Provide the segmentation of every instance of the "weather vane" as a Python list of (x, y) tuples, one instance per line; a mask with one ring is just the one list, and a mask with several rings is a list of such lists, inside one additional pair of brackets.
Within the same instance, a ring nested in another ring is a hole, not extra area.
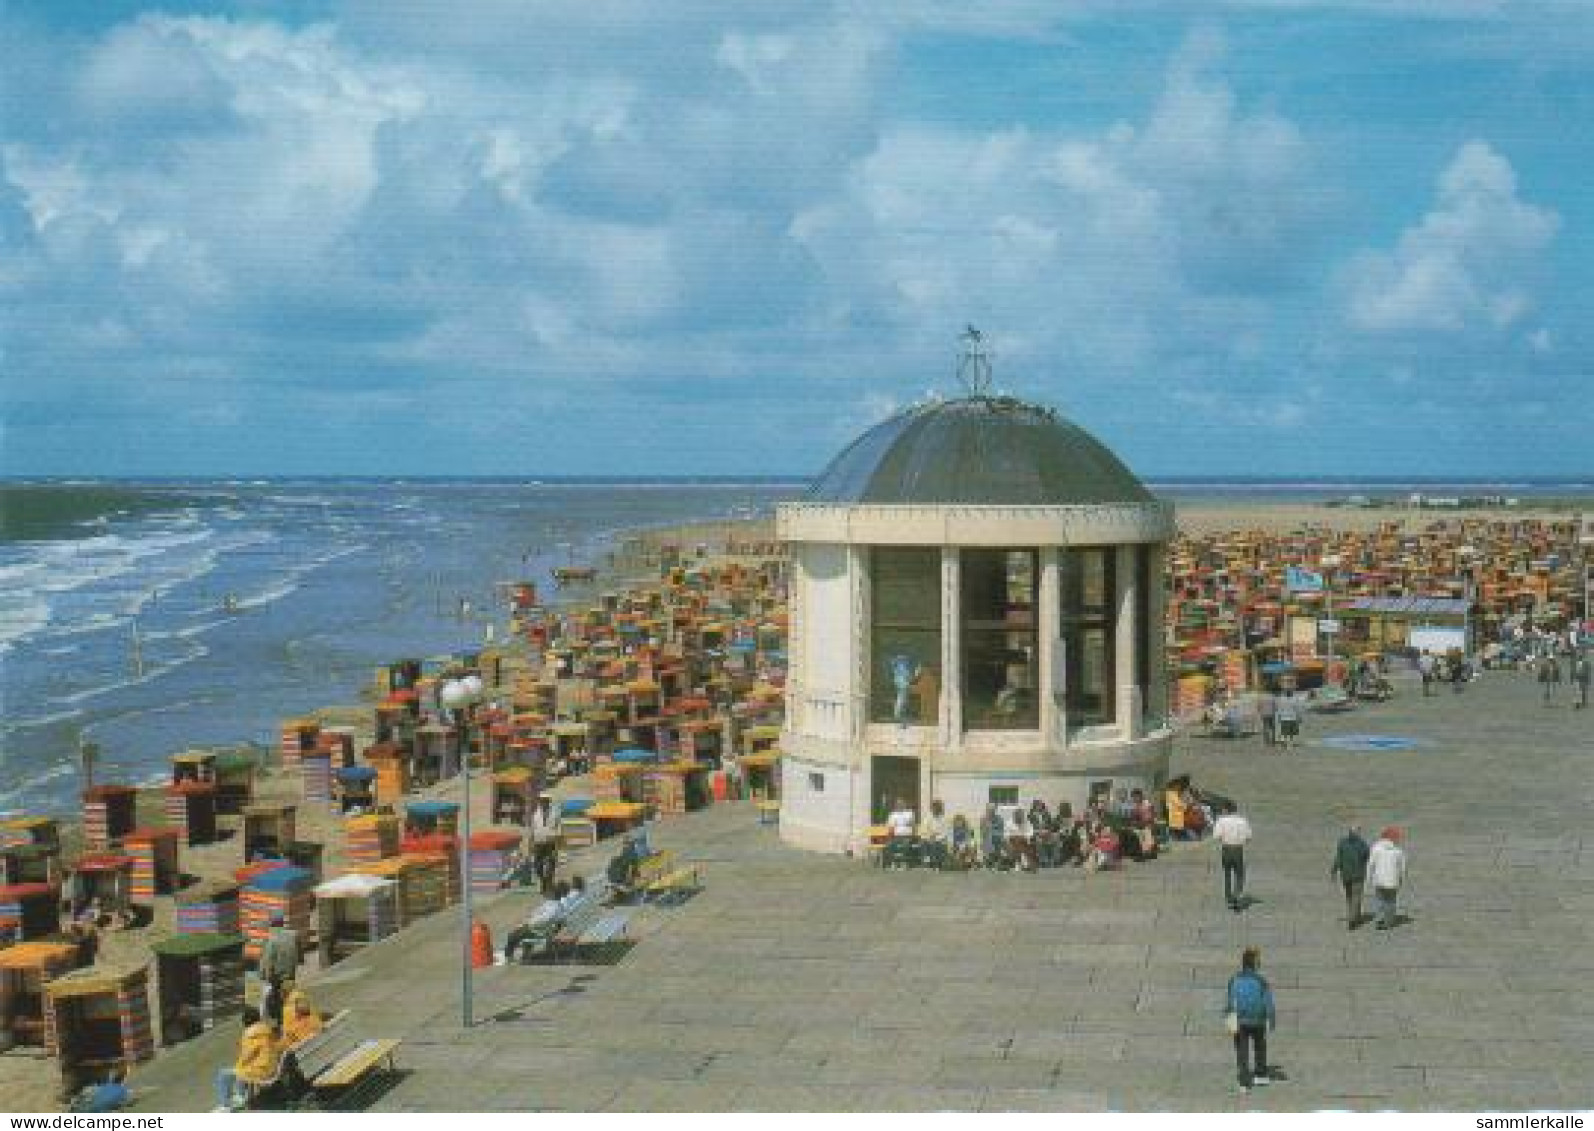
[(985, 345), (983, 333), (970, 324), (959, 339), (965, 347), (959, 361), (958, 378), (972, 397), (985, 397), (990, 395), (992, 380), (992, 354)]

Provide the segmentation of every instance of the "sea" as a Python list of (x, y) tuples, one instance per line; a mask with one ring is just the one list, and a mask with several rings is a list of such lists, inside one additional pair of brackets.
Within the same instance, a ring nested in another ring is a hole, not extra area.
[[(164, 778), (169, 755), (197, 746), (252, 744), (271, 747), (281, 719), (329, 704), (356, 702), (380, 663), (474, 649), (506, 618), (499, 583), (530, 580), (548, 594), (556, 565), (603, 563), (629, 532), (690, 521), (759, 516), (802, 493), (798, 481), (276, 479), (226, 480), (0, 482), (0, 813), (75, 813), (81, 741), (98, 745), (97, 780), (147, 784)], [(1559, 498), (1594, 495), (1589, 481), (1275, 481), (1228, 479), (1151, 482), (1153, 489), (1176, 502), (1319, 502), (1359, 495), (1404, 499), (1409, 494)]]
[(356, 702), (381, 663), (477, 649), (508, 617), (499, 583), (533, 581), (544, 595), (555, 592), (549, 571), (566, 564), (602, 564), (629, 532), (689, 521), (758, 516), (801, 492), (801, 484), (767, 482), (283, 480), (209, 481), (0, 483), (0, 813), (75, 814), (81, 741), (97, 744), (96, 780), (149, 785), (166, 777), (169, 755), (201, 745), (273, 744), (281, 719), (330, 704)]

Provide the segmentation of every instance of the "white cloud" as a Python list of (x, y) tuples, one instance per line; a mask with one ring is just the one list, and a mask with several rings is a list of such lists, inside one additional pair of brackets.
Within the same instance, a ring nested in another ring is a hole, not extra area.
[(1530, 286), (1541, 257), (1558, 229), (1559, 217), (1552, 211), (1520, 200), (1515, 173), (1509, 161), (1484, 142), (1475, 139), (1461, 146), (1439, 179), (1434, 207), (1415, 225), (1403, 232), (1392, 251), (1364, 251), (1349, 267), (1348, 317), (1353, 327), (1374, 333), (1496, 331), (1511, 327), (1534, 307)]

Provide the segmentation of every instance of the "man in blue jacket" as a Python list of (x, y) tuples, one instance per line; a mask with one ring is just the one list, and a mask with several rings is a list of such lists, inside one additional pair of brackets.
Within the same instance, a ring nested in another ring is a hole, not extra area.
[[(1270, 986), (1259, 971), (1260, 953), (1257, 947), (1247, 947), (1242, 953), (1241, 970), (1231, 977), (1228, 984), (1225, 1009), (1233, 1037), (1241, 1093), (1249, 1093), (1253, 1086), (1266, 1086), (1273, 1077), (1267, 1062), (1266, 1032), (1276, 1025), (1275, 1005)], [(1248, 1056), (1248, 1046), (1254, 1049), (1254, 1059)]]
[(1345, 894), (1347, 914), (1347, 929), (1353, 931), (1360, 925), (1362, 918), (1362, 902), (1364, 885), (1370, 849), (1358, 826), (1352, 825), (1337, 844), (1330, 875), (1340, 881)]

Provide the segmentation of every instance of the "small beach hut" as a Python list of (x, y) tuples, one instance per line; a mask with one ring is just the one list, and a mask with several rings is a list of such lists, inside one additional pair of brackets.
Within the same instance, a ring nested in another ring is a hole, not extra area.
[(171, 826), (138, 828), (124, 837), (124, 851), (134, 860), (131, 879), (133, 900), (137, 903), (150, 903), (157, 894), (169, 894), (177, 888), (181, 878), (178, 847), (179, 829)]
[(561, 834), (564, 845), (571, 848), (591, 846), (597, 842), (597, 825), (588, 815), (596, 803), (592, 798), (568, 798), (559, 803), (561, 816)]
[(333, 770), (355, 765), (357, 729), (351, 725), (323, 726), (318, 740), (319, 746), (331, 752)]
[(395, 742), (378, 742), (364, 752), (365, 761), (376, 771), (375, 786), (375, 797), (378, 804), (390, 805), (400, 801), (407, 793), (410, 786), (408, 753), (404, 746)]
[(72, 910), (74, 914), (92, 902), (97, 901), (103, 913), (114, 914), (128, 911), (132, 902), (132, 872), (134, 861), (131, 856), (118, 853), (94, 853), (82, 857), (77, 861), (70, 883), (72, 895)]
[(175, 935), (151, 945), (156, 958), (159, 1010), (162, 1044), (170, 1046), (215, 1027), (220, 1022), (241, 1013), (244, 999), (243, 938), (236, 934), (197, 933)]
[(400, 850), (401, 828), (398, 818), (390, 814), (370, 814), (348, 818), (345, 822), (345, 854), (350, 865), (370, 864), (398, 854)]
[(59, 824), (55, 818), (36, 816), (23, 816), (10, 818), (0, 822), (0, 847), (18, 845), (40, 845), (60, 850)]
[(659, 815), (674, 815), (696, 810), (709, 804), (712, 799), (708, 783), (707, 768), (691, 762), (671, 762), (649, 767), (643, 777), (643, 799)]
[(296, 806), (277, 803), (253, 803), (244, 808), (243, 839), (246, 862), (259, 856), (285, 857), (288, 847), (295, 838)]
[(242, 751), (217, 754), (214, 766), (217, 787), (216, 810), (219, 815), (240, 815), (253, 799), (255, 777), (258, 767), (257, 760), (251, 755)]
[(314, 907), (314, 876), (308, 870), (284, 865), (256, 875), (243, 886), (241, 897), (241, 927), (246, 941), (245, 958), (252, 963), (258, 960), (261, 947), (270, 933), (272, 916), (280, 911), (287, 926), (298, 933), (302, 949), (307, 949)]
[(744, 755), (736, 760), (743, 774), (749, 796), (755, 800), (774, 800), (778, 794), (780, 752), (774, 748), (757, 753)]
[(60, 920), (60, 889), (54, 885), (45, 883), (23, 883), (0, 886), (0, 922), (9, 921), (15, 924), (16, 937), (23, 941), (37, 939), (58, 933)]
[(458, 901), (461, 893), (459, 843), (457, 836), (433, 833), (405, 837), (401, 843), (401, 857), (408, 860), (422, 861), (427, 867), (436, 869), (435, 876), (442, 886), (441, 905), (450, 905)]
[(528, 766), (515, 766), (492, 774), (492, 788), (490, 812), (493, 821), (507, 824), (528, 825), (536, 792), (536, 773)]
[(154, 1056), (154, 1041), (148, 992), (148, 965), (102, 965), (70, 972), (44, 984), (46, 1045), (56, 1058), (68, 1087), (74, 1089), (86, 1080), (147, 1061)]
[(213, 781), (185, 780), (168, 785), (165, 790), (164, 811), (167, 822), (181, 831), (182, 837), (189, 846), (209, 844), (216, 840), (217, 832), (216, 814), (217, 800), (217, 787)]
[(390, 882), (393, 886), (393, 895), (398, 927), (402, 929), (419, 919), (442, 909), (445, 905), (441, 874), (435, 870), (435, 862), (412, 856), (396, 856), (359, 866), (355, 873)]
[(353, 810), (368, 810), (376, 804), (376, 788), (377, 770), (369, 766), (348, 766), (334, 771), (334, 789), (335, 807), (339, 812), (347, 813)]
[(14, 884), (33, 883), (58, 884), (61, 878), (60, 851), (58, 846), (43, 844), (24, 843), (8, 845), (0, 849), (0, 884)]
[(178, 753), (170, 757), (172, 769), (171, 784), (176, 785), (188, 782), (199, 783), (213, 782), (215, 775), (215, 764), (217, 756), (213, 751), (194, 750)]
[(414, 767), (412, 775), (415, 785), (426, 786), (458, 773), (460, 755), (459, 732), (455, 727), (440, 723), (428, 723), (417, 728), (412, 762)]
[(332, 800), (333, 786), (333, 750), (325, 746), (317, 746), (301, 753), (298, 763), (304, 801), (311, 803), (327, 804)]
[(488, 829), (472, 834), (468, 852), (471, 890), (480, 893), (494, 893), (503, 887), (510, 859), (520, 849), (523, 839), (522, 834), (501, 830)]
[(79, 949), (76, 944), (57, 942), (28, 942), (0, 950), (0, 1052), (15, 1045), (42, 1046), (46, 1044), (44, 1017), (43, 984), (74, 969), (79, 959)]
[(240, 933), (240, 885), (226, 881), (195, 886), (180, 892), (175, 899), (174, 917), (175, 929), (180, 934), (236, 935)]
[(370, 944), (394, 934), (400, 928), (396, 884), (389, 878), (351, 872), (315, 887), (319, 966), (329, 966)]
[(121, 839), (135, 827), (136, 790), (129, 785), (103, 784), (86, 789), (82, 795), (83, 811), (83, 832), (85, 844), (89, 849), (102, 851), (119, 844)]
[(405, 825), (407, 835), (439, 834), (453, 836), (456, 831), (459, 806), (456, 802), (436, 800), (419, 800), (408, 803), (405, 808)]
[(286, 719), (281, 726), (279, 751), (282, 771), (288, 774), (297, 772), (300, 760), (304, 754), (315, 749), (320, 731), (320, 721), (308, 717)]

